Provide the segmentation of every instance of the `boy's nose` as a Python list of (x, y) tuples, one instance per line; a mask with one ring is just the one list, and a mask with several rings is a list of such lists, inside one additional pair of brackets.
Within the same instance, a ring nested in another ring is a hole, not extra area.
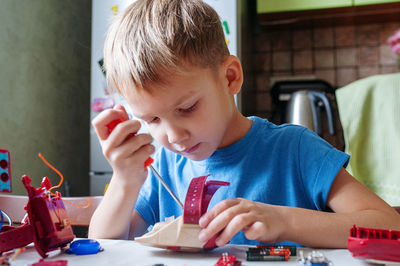
[(169, 126), (167, 132), (168, 139), (169, 143), (174, 144), (178, 144), (187, 139), (188, 137), (188, 132), (183, 128), (176, 126)]

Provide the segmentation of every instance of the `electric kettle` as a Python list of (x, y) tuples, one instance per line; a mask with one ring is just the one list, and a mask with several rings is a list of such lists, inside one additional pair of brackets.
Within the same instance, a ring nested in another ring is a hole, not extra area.
[(291, 124), (295, 124), (304, 126), (314, 131), (320, 135), (322, 134), (322, 124), (321, 119), (320, 106), (323, 106), (325, 108), (328, 122), (329, 133), (334, 136), (335, 130), (334, 126), (333, 115), (331, 105), (329, 100), (324, 92), (303, 90), (300, 90), (293, 93), (287, 105), (286, 116), (286, 122)]

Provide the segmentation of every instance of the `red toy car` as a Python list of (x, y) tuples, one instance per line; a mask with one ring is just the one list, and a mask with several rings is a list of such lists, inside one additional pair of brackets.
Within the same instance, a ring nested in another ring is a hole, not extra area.
[(354, 224), (350, 231), (350, 235), (348, 239), (348, 250), (352, 253), (353, 257), (364, 259), (380, 260), (389, 261), (400, 262), (400, 231), (388, 230), (380, 229), (362, 228), (356, 227)]

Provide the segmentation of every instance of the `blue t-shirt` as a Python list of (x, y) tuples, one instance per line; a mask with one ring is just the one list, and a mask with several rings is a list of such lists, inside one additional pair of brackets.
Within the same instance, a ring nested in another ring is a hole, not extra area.
[[(264, 119), (256, 117), (250, 117), (253, 123), (248, 133), (240, 140), (225, 148), (216, 150), (210, 157), (202, 161), (194, 161), (163, 148), (159, 149), (155, 157), (154, 166), (177, 196), (184, 204), (187, 190), (192, 178), (209, 174), (208, 180), (230, 181), (230, 186), (220, 188), (214, 195), (209, 205), (209, 210), (217, 203), (225, 199), (239, 197), (254, 201), (276, 205), (290, 206), (322, 211), (328, 211), (326, 203), (332, 182), (341, 168), (346, 166), (349, 159), (348, 155), (334, 148), (312, 131), (300, 126), (286, 124), (278, 126)], [(149, 174), (139, 193), (135, 209), (149, 225), (164, 221), (166, 217), (182, 215), (182, 210), (154, 175), (149, 170)], [(246, 244), (250, 245), (267, 244), (246, 239), (243, 232), (240, 232), (231, 239), (231, 244)], [(280, 244), (294, 244), (291, 242), (285, 241)]]

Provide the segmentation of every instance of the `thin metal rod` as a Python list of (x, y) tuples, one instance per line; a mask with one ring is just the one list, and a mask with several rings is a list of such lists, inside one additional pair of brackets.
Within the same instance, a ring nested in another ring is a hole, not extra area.
[(154, 169), (152, 165), (149, 165), (150, 168), (159, 180), (160, 180), (164, 187), (174, 199), (182, 209), (184, 208), (182, 203), (180, 201), (176, 196), (165, 182), (158, 172)]
[(7, 219), (10, 227), (11, 225), (12, 227), (12, 221), (10, 217), (9, 217), (7, 213), (2, 210), (0, 210), (2, 216), (5, 216)]

